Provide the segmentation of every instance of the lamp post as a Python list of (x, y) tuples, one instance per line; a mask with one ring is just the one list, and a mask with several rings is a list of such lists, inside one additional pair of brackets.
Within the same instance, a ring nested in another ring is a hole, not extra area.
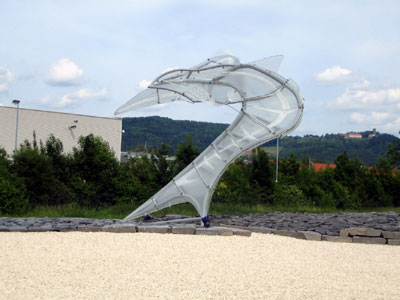
[(16, 154), (17, 150), (18, 131), (19, 117), (19, 108), (20, 100), (13, 99), (12, 103), (17, 106), (16, 122), (16, 126), (15, 143), (15, 147), (14, 154)]
[(278, 182), (278, 177), (279, 161), (279, 137), (277, 138), (276, 153), (276, 177), (275, 181)]

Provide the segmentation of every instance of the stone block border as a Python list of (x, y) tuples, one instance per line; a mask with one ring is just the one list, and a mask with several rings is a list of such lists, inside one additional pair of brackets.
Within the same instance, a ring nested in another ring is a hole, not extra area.
[(369, 228), (361, 227), (354, 227), (340, 230), (340, 236), (330, 235), (322, 235), (316, 232), (310, 231), (291, 231), (249, 227), (249, 230), (255, 232), (262, 232), (285, 236), (308, 240), (319, 241), (339, 242), (346, 243), (354, 243), (390, 245), (400, 245), (400, 232), (383, 231)]
[(171, 234), (177, 234), (200, 235), (208, 235), (231, 236), (236, 235), (240, 236), (244, 236), (248, 237), (251, 236), (251, 231), (242, 229), (222, 227), (213, 227), (207, 228), (201, 227), (197, 227), (194, 225), (174, 225), (170, 226), (164, 225), (165, 226), (155, 225), (157, 226), (149, 225), (137, 225), (137, 226), (129, 224), (112, 224), (114, 225), (103, 226), (105, 227), (81, 226), (77, 229), (80, 231), (87, 232), (96, 232), (103, 231), (101, 232), (122, 233), (148, 233)]
[(354, 227), (341, 230), (339, 236), (329, 235), (321, 235), (320, 233), (312, 231), (300, 231), (278, 230), (269, 228), (259, 227), (214, 227), (206, 228), (193, 225), (192, 224), (164, 226), (156, 225), (140, 225), (136, 226), (127, 224), (112, 224), (114, 225), (105, 226), (101, 228), (88, 226), (89, 227), (79, 227), (78, 230), (83, 231), (98, 231), (120, 233), (133, 233), (137, 232), (148, 233), (157, 233), (164, 234), (168, 233), (177, 234), (227, 236), (237, 235), (250, 237), (252, 232), (278, 235), (300, 239), (314, 241), (322, 241), (348, 243), (354, 243), (392, 245), (400, 245), (400, 232), (392, 232), (360, 227)]
[[(366, 226), (354, 227), (333, 230), (327, 226), (327, 230), (321, 232), (312, 226), (307, 230), (295, 229), (299, 227), (279, 229), (264, 226), (249, 226), (217, 223), (218, 225), (208, 228), (201, 227), (198, 223), (193, 224), (193, 219), (191, 224), (181, 222), (175, 223), (173, 219), (166, 224), (161, 222), (156, 223), (124, 223), (119, 220), (74, 218), (0, 218), (0, 232), (69, 232), (73, 231), (86, 232), (132, 233), (186, 234), (195, 235), (233, 236), (235, 235), (249, 237), (253, 233), (272, 234), (312, 241), (321, 241), (351, 243), (376, 244), (385, 245), (400, 245), (400, 227), (392, 227), (388, 230), (384, 230), (390, 227), (385, 224), (385, 228), (378, 229)], [(393, 214), (385, 216), (389, 222)], [(313, 219), (309, 219), (308, 222), (313, 224)]]
[(392, 245), (400, 245), (400, 232), (394, 231), (385, 231), (362, 227), (353, 227), (341, 230), (339, 236), (335, 235), (321, 235), (320, 233), (312, 231), (301, 231), (279, 230), (270, 228), (249, 226), (250, 227), (244, 227), (236, 226), (236, 228), (246, 229), (246, 230), (257, 233), (273, 234), (300, 239), (316, 241), (341, 242), (342, 243), (354, 243)]

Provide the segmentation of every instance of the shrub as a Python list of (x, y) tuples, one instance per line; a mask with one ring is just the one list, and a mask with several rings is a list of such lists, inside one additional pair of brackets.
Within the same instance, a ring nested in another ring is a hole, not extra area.
[(305, 206), (307, 203), (306, 199), (304, 195), (300, 189), (296, 186), (282, 183), (278, 183), (275, 187), (274, 200), (275, 205), (281, 206), (284, 207), (294, 207)]
[(25, 197), (25, 188), (21, 180), (12, 174), (5, 174), (5, 172), (0, 170), (0, 213), (5, 214), (14, 214), (22, 212), (26, 209), (28, 205), (28, 201)]

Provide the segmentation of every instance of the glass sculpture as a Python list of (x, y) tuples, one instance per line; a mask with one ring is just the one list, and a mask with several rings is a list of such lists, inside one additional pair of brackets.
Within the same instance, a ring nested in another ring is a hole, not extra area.
[(176, 204), (190, 202), (202, 218), (203, 223), (209, 222), (207, 216), (212, 195), (221, 176), (229, 165), (243, 153), (268, 141), (284, 136), (291, 132), (299, 125), (303, 113), (304, 101), (295, 82), (276, 73), (283, 58), (282, 56), (276, 56), (245, 64), (240, 63), (239, 59), (229, 54), (208, 59), (200, 64), (188, 69), (176, 69), (162, 74), (151, 83), (148, 88), (137, 95), (116, 110), (115, 115), (157, 104), (180, 100), (187, 101), (191, 103), (207, 103), (213, 105), (230, 105), (240, 103), (241, 109), (232, 124), (219, 136), (189, 165), (164, 187), (124, 219), (126, 222)]

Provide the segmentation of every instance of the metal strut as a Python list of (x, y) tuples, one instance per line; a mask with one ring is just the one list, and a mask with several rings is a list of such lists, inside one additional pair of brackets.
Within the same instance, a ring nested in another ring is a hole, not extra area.
[(214, 143), (215, 142), (211, 143), (211, 145), (214, 149), (216, 153), (221, 159), (222, 160), (223, 160), (226, 164), (227, 160), (223, 158), (223, 157), (219, 151)]
[(209, 184), (208, 186), (205, 180), (202, 176), (198, 169), (196, 164), (194, 163), (196, 162), (192, 162), (192, 164), (196, 172), (203, 183), (207, 188), (207, 189), (211, 189), (210, 188)]
[(184, 193), (183, 192), (179, 186), (176, 182), (175, 178), (172, 180), (177, 188), (181, 195), (182, 197)]
[(243, 150), (243, 147), (238, 143), (236, 139), (232, 134), (231, 132), (227, 130), (226, 133), (237, 146), (242, 150)]
[(160, 211), (160, 208), (157, 204), (154, 198), (155, 197), (151, 197), (152, 202), (158, 211), (159, 209)]

